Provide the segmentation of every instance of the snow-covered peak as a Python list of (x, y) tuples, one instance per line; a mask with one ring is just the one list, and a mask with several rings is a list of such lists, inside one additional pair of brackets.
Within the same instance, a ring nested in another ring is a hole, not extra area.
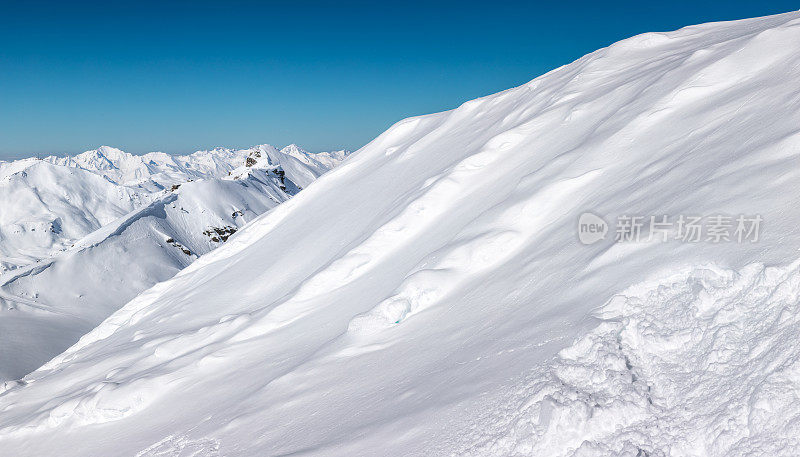
[(79, 167), (91, 171), (122, 170), (126, 170), (137, 167), (141, 162), (136, 156), (116, 148), (108, 146), (102, 146), (96, 149), (86, 151), (73, 157), (57, 158), (52, 156), (43, 159), (60, 165), (66, 165)]
[(89, 150), (75, 156), (75, 160), (83, 162), (89, 162), (94, 160), (99, 161), (103, 161), (117, 165), (129, 160), (133, 159), (134, 155), (110, 146), (103, 145), (98, 148), (93, 150)]
[(309, 153), (303, 149), (298, 145), (293, 143), (281, 148), (281, 152), (285, 154), (296, 155), (306, 155)]
[(313, 163), (311, 154), (303, 149), (299, 146), (295, 144), (290, 144), (280, 149), (280, 153), (291, 156), (305, 163), (309, 164)]
[[(328, 153), (311, 153), (294, 144), (285, 147), (279, 150), (273, 146), (264, 144), (246, 150), (245, 167), (265, 168), (269, 169), (278, 168), (293, 182), (301, 189), (305, 187), (321, 175), (339, 164), (349, 155), (349, 151), (339, 151), (333, 156)], [(230, 173), (235, 176), (247, 171), (241, 169)], [(323, 160), (317, 160), (318, 155)]]
[(345, 150), (315, 153), (310, 153), (299, 146), (295, 144), (291, 144), (279, 150), (283, 154), (295, 158), (307, 166), (318, 171), (330, 169), (343, 161), (351, 152)]

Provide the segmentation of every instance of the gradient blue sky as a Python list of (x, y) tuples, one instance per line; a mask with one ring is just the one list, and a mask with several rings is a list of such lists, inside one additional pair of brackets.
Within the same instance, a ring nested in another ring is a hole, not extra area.
[(280, 146), (294, 142), (314, 151), (343, 148), (357, 149), (396, 121), (409, 116), (450, 109), (467, 100), (515, 86), (610, 43), (642, 32), (671, 30), (695, 23), (760, 16), (799, 9), (800, 3), (788, 1), (755, 2), (749, 1), (500, 2), (265, 2), (231, 1), (11, 2), (0, 0), (0, 158), (15, 158), (40, 153), (77, 153), (106, 143), (138, 154), (154, 150), (179, 154), (217, 146), (244, 147), (264, 142)]

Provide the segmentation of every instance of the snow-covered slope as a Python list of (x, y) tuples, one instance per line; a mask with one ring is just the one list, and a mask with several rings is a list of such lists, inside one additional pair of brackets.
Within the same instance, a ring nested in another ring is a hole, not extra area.
[[(522, 86), (467, 103), (452, 111), (403, 120), (295, 197), (240, 230), (225, 245), (137, 297), (61, 355), (0, 395), (0, 447), (12, 455), (202, 456), (225, 455), (429, 455), (670, 456), (799, 455), (800, 347), (797, 343), (800, 242), (798, 192), (800, 188), (800, 12), (764, 18), (690, 27), (674, 32), (641, 35), (600, 50)], [(765, 223), (758, 242), (601, 242), (583, 246), (576, 235), (577, 218), (587, 210), (609, 219), (622, 215), (760, 215)]]

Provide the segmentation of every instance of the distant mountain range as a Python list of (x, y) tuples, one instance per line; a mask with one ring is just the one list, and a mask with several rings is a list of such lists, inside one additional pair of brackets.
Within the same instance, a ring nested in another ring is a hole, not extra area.
[(106, 146), (71, 157), (51, 157), (0, 163), (0, 323), (0, 379), (16, 379), (58, 354), (136, 294), (170, 277), (202, 255), (219, 246), (247, 222), (282, 203), (347, 156), (347, 151), (313, 154), (293, 145), (278, 150), (268, 144), (240, 150), (216, 149), (179, 157), (156, 152), (139, 156)]

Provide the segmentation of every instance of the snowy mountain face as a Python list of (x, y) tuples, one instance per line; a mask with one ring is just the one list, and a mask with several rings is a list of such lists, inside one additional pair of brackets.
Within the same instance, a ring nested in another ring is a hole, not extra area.
[[(222, 246), (136, 297), (62, 354), (0, 394), (0, 447), (10, 455), (204, 456), (331, 455), (747, 456), (800, 454), (800, 348), (795, 339), (800, 326), (800, 207), (796, 204), (800, 178), (800, 12), (771, 17), (690, 27), (674, 32), (641, 35), (597, 51), (519, 87), (466, 103), (455, 110), (401, 121), (295, 197), (247, 225)], [(615, 240), (614, 231), (590, 244), (580, 242), (578, 222), (586, 212), (611, 223), (621, 216), (745, 216), (764, 221), (758, 238), (715, 240), (709, 227), (700, 241), (680, 240), (678, 225), (638, 241)]]
[(33, 159), (7, 163), (0, 162), (0, 253), (0, 272), (30, 263), (67, 247), (77, 239), (150, 201), (150, 196), (140, 190), (116, 185), (89, 171), (82, 169), (61, 167)]
[[(163, 171), (171, 166), (160, 163), (141, 169), (137, 165), (151, 159), (121, 154), (110, 156), (126, 160), (92, 162), (70, 159), (73, 166), (54, 165), (46, 161), (30, 160), (5, 164), (9, 179), (0, 191), (6, 223), (0, 225), (6, 231), (19, 227), (30, 229), (29, 233), (11, 233), (0, 246), (11, 251), (16, 247), (10, 240), (15, 235), (32, 246), (14, 253), (17, 265), (0, 275), (0, 380), (17, 379), (34, 370), (71, 345), (138, 293), (172, 276), (200, 256), (223, 244), (234, 233), (249, 221), (275, 207), (297, 193), (300, 189), (292, 180), (295, 174), (284, 172), (278, 163), (256, 160), (247, 165), (245, 159), (255, 151), (267, 151), (277, 158), (283, 154), (268, 145), (252, 149), (221, 155), (228, 165), (206, 168), (209, 175), (171, 172), (169, 181)], [(157, 181), (171, 189), (150, 193), (140, 187), (141, 182), (153, 183)], [(298, 175), (301, 182), (316, 178), (322, 167)], [(144, 171), (148, 174), (137, 174), (133, 182), (119, 177), (131, 175), (130, 170)], [(38, 257), (21, 259), (22, 253), (36, 252)], [(208, 163), (226, 163), (213, 156)], [(79, 158), (96, 157), (93, 153), (80, 154)], [(122, 184), (111, 182), (110, 175), (118, 178)], [(202, 167), (196, 163), (187, 168), (198, 170)], [(48, 255), (55, 246), (62, 249)]]

